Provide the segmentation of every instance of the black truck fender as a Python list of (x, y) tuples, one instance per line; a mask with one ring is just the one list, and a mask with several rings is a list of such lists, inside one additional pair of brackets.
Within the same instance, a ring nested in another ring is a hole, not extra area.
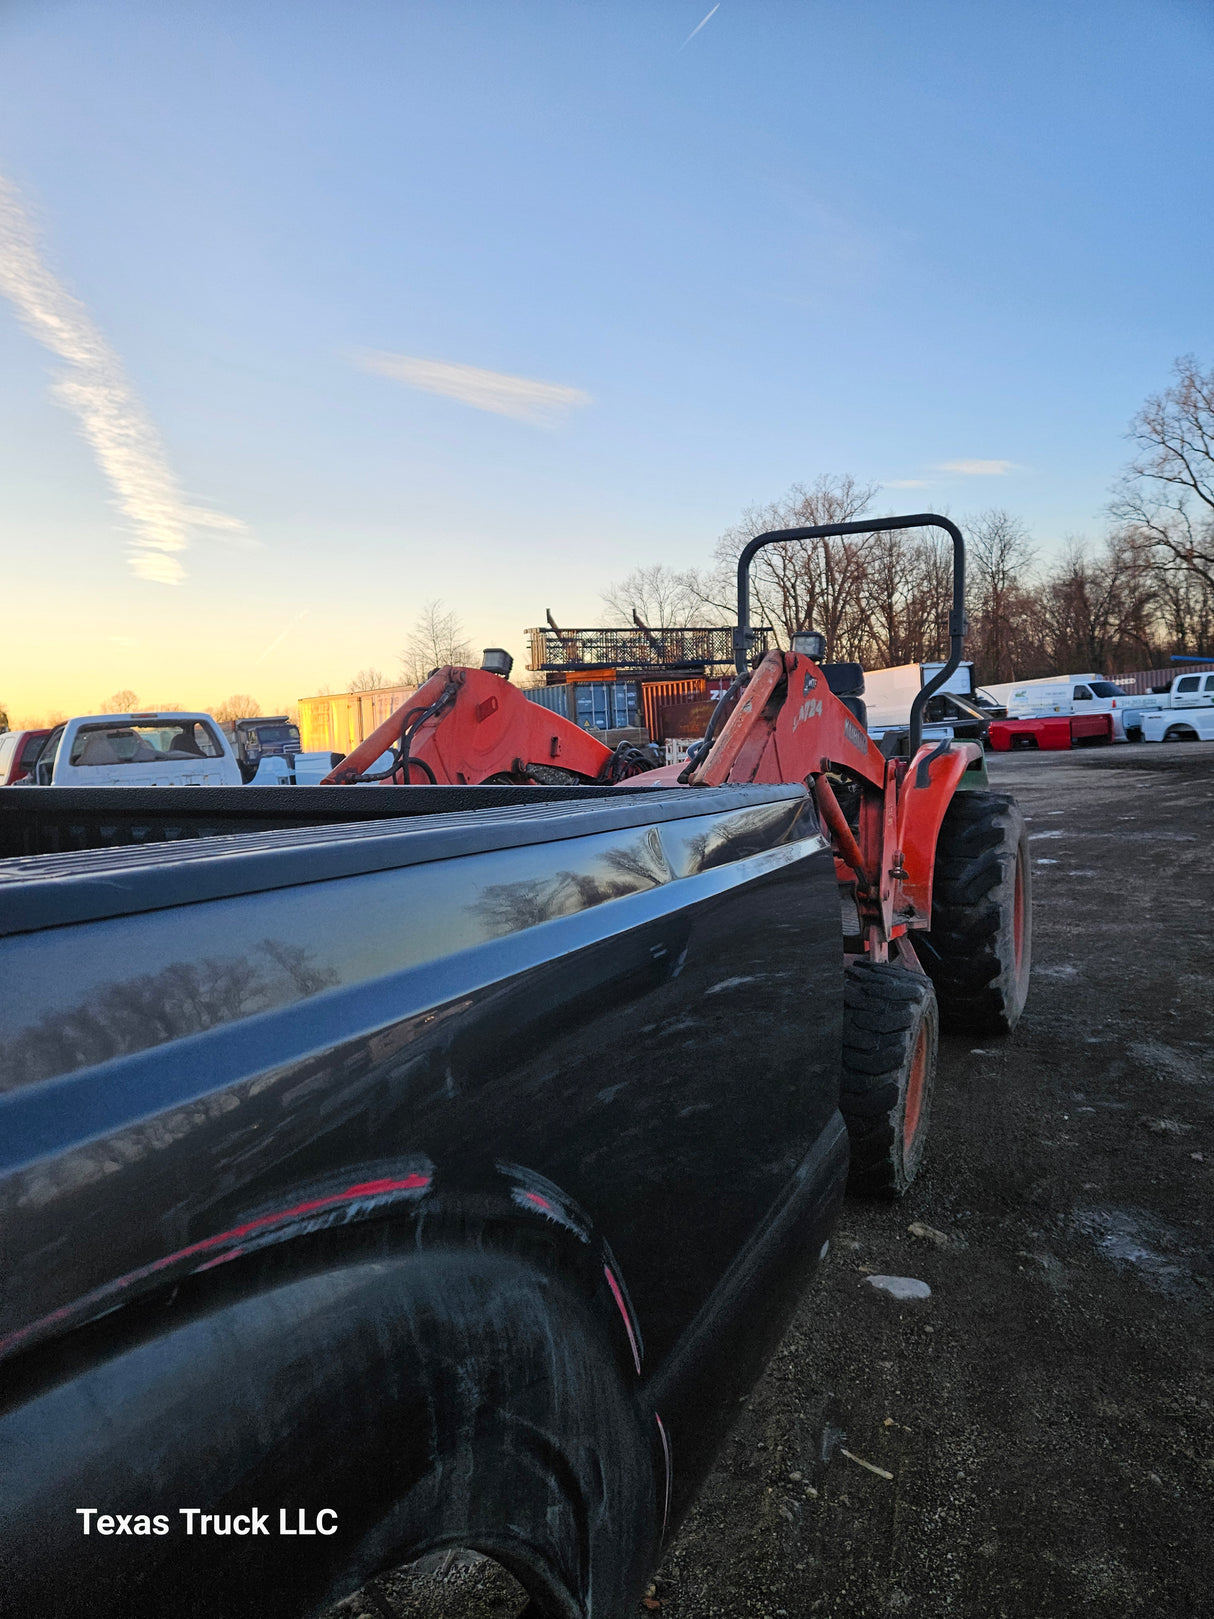
[[(547, 1615), (607, 1617), (633, 1608), (656, 1556), (666, 1488), (661, 1431), (609, 1337), (602, 1313), (568, 1281), (515, 1254), (443, 1246), (439, 1244), (325, 1268), (251, 1292), (241, 1290), (237, 1262), (203, 1278), (159, 1332), (145, 1310), (142, 1336), (41, 1387), (0, 1416), (0, 1544), (23, 1555), (3, 1571), (8, 1600), (32, 1607), (53, 1588), (58, 1611), (89, 1616), (160, 1614), (170, 1592), (175, 1615), (297, 1617), (353, 1591), (377, 1572), (447, 1545), (479, 1549), (512, 1571)], [(145, 1536), (84, 1534), (78, 1507), (168, 1526)], [(201, 1512), (265, 1525), (244, 1535), (199, 1533)]]

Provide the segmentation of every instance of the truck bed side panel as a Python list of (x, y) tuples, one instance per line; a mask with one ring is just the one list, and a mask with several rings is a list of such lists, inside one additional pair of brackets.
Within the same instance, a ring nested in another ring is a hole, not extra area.
[[(428, 1196), (476, 1199), (506, 1163), (543, 1176), (578, 1203), (613, 1247), (645, 1340), (648, 1371), (666, 1360), (767, 1221), (804, 1192), (799, 1168), (835, 1127), (842, 965), (833, 861), (802, 796), (650, 793), (624, 826), (618, 799), (602, 807), (611, 830), (526, 843), (267, 890), (220, 898), (13, 935), (0, 943), (6, 993), (0, 1213), (12, 1262), (0, 1333), (15, 1352), (72, 1322), (240, 1250), (241, 1236), (270, 1210), (306, 1207), (319, 1188), (402, 1184), (424, 1164)], [(114, 908), (129, 903), (116, 850)]]

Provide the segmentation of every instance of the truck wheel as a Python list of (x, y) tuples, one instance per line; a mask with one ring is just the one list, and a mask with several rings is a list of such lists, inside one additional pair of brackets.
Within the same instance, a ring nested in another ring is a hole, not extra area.
[(1197, 741), (1197, 733), (1192, 729), (1186, 726), (1170, 726), (1165, 734), (1164, 741), (1168, 742)]
[(942, 823), (936, 850), (931, 931), (911, 935), (924, 968), (935, 986), (943, 1029), (987, 1035), (1009, 1033), (1020, 1017), (1027, 996), (1031, 964), (1031, 876), (1025, 821), (1013, 798), (1001, 793), (968, 792), (955, 794)]
[[(656, 1431), (590, 1308), (563, 1284), (515, 1258), (450, 1250), (398, 1256), (303, 1277), (213, 1308), (121, 1350), (0, 1415), (0, 1455), (23, 1460), (0, 1473), (0, 1580), (14, 1608), (32, 1612), (52, 1594), (55, 1611), (98, 1619), (204, 1619), (255, 1612), (266, 1619), (296, 1619), (360, 1588), (371, 1577), (437, 1549), (460, 1546), (492, 1556), (525, 1587), (536, 1619), (609, 1618), (635, 1610), (657, 1551), (660, 1499)], [(82, 1535), (77, 1506), (166, 1515), (162, 1538), (102, 1541)], [(180, 1508), (237, 1516), (259, 1507), (269, 1520), (260, 1539), (210, 1539), (184, 1532)]]
[(905, 1194), (920, 1167), (927, 1131), (938, 1047), (938, 1013), (932, 984), (924, 975), (890, 963), (852, 962), (845, 974), (843, 1050), (840, 1108), (848, 1129), (851, 1152), (849, 1189), (863, 1194), (896, 1197)]

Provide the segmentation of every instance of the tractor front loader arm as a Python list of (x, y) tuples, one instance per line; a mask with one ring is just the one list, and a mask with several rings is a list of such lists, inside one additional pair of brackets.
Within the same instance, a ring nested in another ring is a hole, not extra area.
[[(449, 666), (436, 670), (411, 697), (325, 777), (325, 785), (374, 780), (404, 784), (478, 785), (491, 780), (529, 782), (565, 779), (592, 783), (613, 780), (614, 753), (567, 719), (529, 701), (507, 679), (486, 670)], [(371, 767), (386, 753), (392, 755), (387, 768), (371, 774)]]

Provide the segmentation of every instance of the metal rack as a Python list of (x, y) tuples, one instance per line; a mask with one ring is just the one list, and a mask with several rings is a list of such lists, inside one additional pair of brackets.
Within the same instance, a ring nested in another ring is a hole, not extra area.
[[(576, 628), (555, 630), (547, 626), (528, 630), (530, 653), (529, 669), (534, 672), (590, 668), (628, 672), (697, 670), (731, 666), (734, 659), (732, 627), (688, 627), (662, 630), (627, 628)], [(753, 632), (752, 655), (765, 651), (775, 642), (771, 631), (761, 627)]]

